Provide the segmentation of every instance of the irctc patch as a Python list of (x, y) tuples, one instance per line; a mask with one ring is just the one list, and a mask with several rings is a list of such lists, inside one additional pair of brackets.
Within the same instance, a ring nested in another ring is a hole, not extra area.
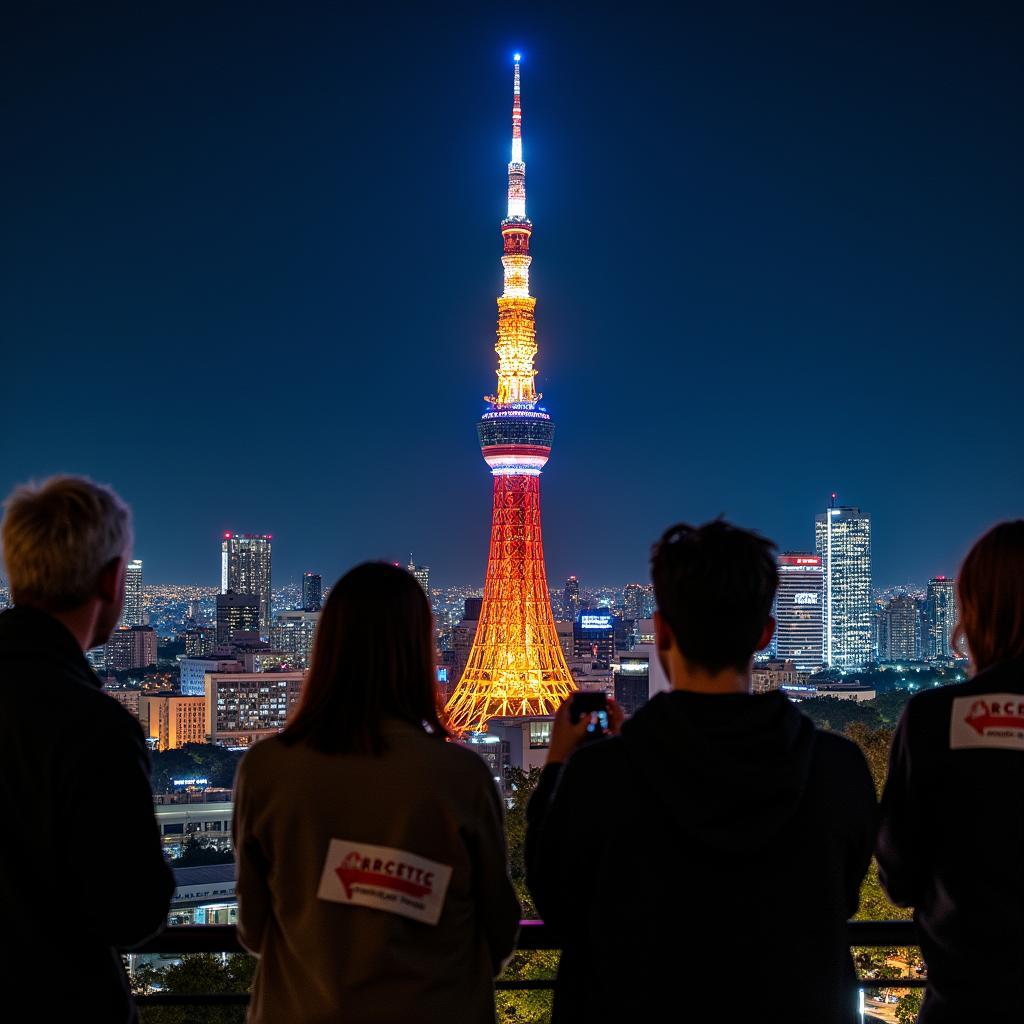
[(1024, 751), (1024, 695), (1011, 693), (994, 693), (973, 697), (964, 697), (953, 699), (950, 727), (950, 749), (979, 748), (998, 748)]
[(440, 917), (452, 872), (451, 867), (402, 850), (332, 838), (328, 849), (318, 891), (318, 899), (363, 906), (408, 917), (435, 926)]

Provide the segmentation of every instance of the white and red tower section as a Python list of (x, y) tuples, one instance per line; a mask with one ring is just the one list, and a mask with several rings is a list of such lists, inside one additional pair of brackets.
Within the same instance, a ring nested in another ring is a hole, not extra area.
[(508, 165), (508, 214), (502, 222), (504, 289), (497, 301), (497, 389), (477, 426), (482, 454), (493, 476), (493, 506), (491, 538), (481, 614), (466, 668), (446, 708), (453, 729), (459, 733), (484, 730), (493, 717), (550, 715), (575, 687), (559, 643), (550, 604), (542, 542), (540, 504), (540, 474), (550, 455), (554, 426), (536, 391), (534, 361), (537, 351), (534, 314), (536, 300), (529, 293), (531, 221), (526, 216), (525, 164), (523, 160), (520, 87), (520, 59), (515, 55), (511, 160)]

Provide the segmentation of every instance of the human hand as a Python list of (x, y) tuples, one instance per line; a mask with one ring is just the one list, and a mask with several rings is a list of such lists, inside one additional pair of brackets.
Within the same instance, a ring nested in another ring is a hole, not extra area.
[(609, 725), (608, 734), (614, 736), (619, 735), (626, 716), (624, 711), (620, 704), (614, 700), (614, 698), (609, 697), (607, 702), (608, 706), (607, 708)]
[(578, 722), (572, 723), (570, 713), (572, 700), (571, 696), (562, 703), (555, 716), (547, 756), (547, 764), (562, 764), (584, 740), (592, 717), (588, 714), (581, 716)]

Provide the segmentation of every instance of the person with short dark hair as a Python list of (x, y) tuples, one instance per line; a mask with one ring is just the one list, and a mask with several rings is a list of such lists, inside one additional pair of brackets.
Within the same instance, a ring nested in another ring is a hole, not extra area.
[(481, 757), (451, 742), (438, 712), (431, 610), (420, 584), (404, 570), (384, 564), (364, 564), (348, 572), (331, 590), (319, 622), (309, 675), (298, 711), (281, 735), (259, 743), (243, 757), (236, 779), (234, 837), (238, 865), (239, 937), (258, 960), (248, 1019), (260, 1022), (302, 1022), (495, 1021), (494, 977), (513, 950), (520, 910), (508, 873), (502, 808), (496, 784)]
[(14, 607), (0, 614), (0, 815), (6, 828), (0, 848), (0, 987), (8, 1004), (27, 997), (35, 1008), (26, 1018), (126, 1022), (138, 1020), (119, 951), (137, 945), (163, 927), (175, 883), (162, 854), (149, 781), (149, 757), (140, 724), (119, 703), (104, 693), (83, 652), (106, 641), (120, 618), (124, 596), (124, 572), (132, 541), (130, 513), (115, 493), (81, 477), (57, 477), (41, 485), (20, 487), (8, 497), (3, 525), (3, 552)]
[(782, 693), (750, 694), (752, 655), (769, 644), (774, 626), (771, 611), (778, 580), (772, 545), (762, 537), (719, 520), (697, 527), (678, 525), (668, 529), (653, 549), (652, 572), (657, 604), (655, 627), (658, 655), (673, 690), (656, 695), (625, 724), (613, 723), (612, 738), (582, 745), (588, 716), (573, 724), (568, 701), (556, 715), (546, 767), (528, 809), (527, 880), (541, 914), (563, 948), (556, 987), (553, 1021), (663, 1020), (667, 1006), (678, 1019), (785, 1021), (795, 1024), (845, 1024), (855, 1019), (855, 977), (846, 935), (846, 919), (855, 912), (874, 841), (875, 793), (865, 759), (853, 742), (816, 729)]
[(877, 852), (881, 882), (895, 904), (913, 907), (929, 978), (919, 1020), (923, 1024), (1020, 1024), (1024, 1019), (1024, 706), (1024, 519), (998, 524), (978, 540), (966, 557), (958, 579), (959, 621), (953, 635), (955, 649), (965, 640), (975, 675), (965, 682), (924, 691), (910, 698), (895, 732), (883, 802)]

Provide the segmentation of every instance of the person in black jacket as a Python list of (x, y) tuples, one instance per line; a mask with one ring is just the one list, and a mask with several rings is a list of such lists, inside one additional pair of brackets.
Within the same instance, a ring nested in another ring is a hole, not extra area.
[(958, 582), (960, 623), (954, 635), (954, 650), (965, 639), (976, 674), (966, 682), (922, 692), (910, 700), (896, 729), (882, 804), (882, 821), (877, 850), (881, 882), (895, 904), (913, 906), (929, 980), (919, 1020), (925, 1024), (1020, 1024), (1024, 1019), (1024, 519), (995, 526), (975, 544), (963, 564)]
[(547, 764), (528, 809), (527, 875), (538, 909), (563, 948), (556, 986), (553, 1021), (686, 1020), (784, 1020), (793, 1024), (845, 1024), (855, 1019), (855, 978), (846, 936), (846, 919), (854, 913), (875, 838), (876, 795), (864, 757), (853, 742), (816, 729), (782, 693), (750, 694), (751, 656), (769, 643), (774, 626), (770, 613), (778, 578), (770, 543), (755, 534), (716, 521), (698, 528), (681, 525), (670, 528), (653, 550), (652, 571), (658, 608), (654, 623), (660, 659), (674, 688), (651, 699), (610, 739), (580, 746), (588, 717), (573, 726), (565, 704), (556, 715)]
[(147, 751), (139, 723), (116, 701), (104, 694), (83, 652), (105, 641), (120, 617), (124, 594), (124, 564), (131, 542), (130, 512), (112, 492), (84, 479), (64, 477), (16, 490), (7, 501), (3, 529), (4, 556), (14, 607), (0, 614), (0, 814), (6, 829), (0, 848), (0, 988), (7, 1003), (35, 1006), (25, 1019), (129, 1022), (138, 1019), (118, 950), (138, 944), (162, 928), (174, 886), (172, 873), (163, 858), (153, 812)]

